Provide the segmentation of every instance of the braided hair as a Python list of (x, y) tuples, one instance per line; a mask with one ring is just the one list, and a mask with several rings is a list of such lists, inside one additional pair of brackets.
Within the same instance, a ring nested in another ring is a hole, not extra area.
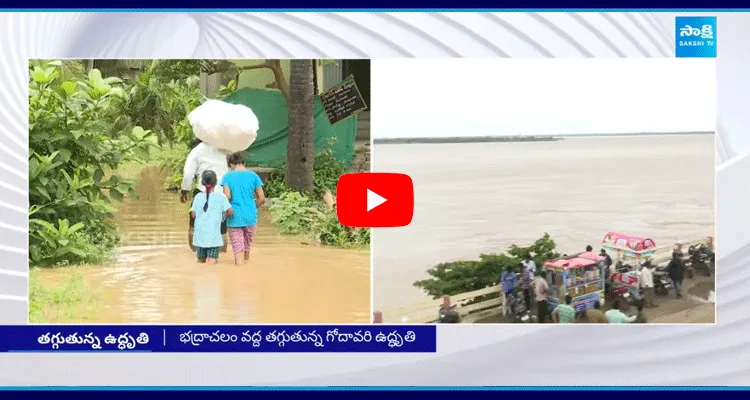
[(210, 194), (212, 189), (216, 187), (217, 183), (217, 176), (215, 172), (211, 170), (207, 170), (202, 173), (201, 179), (201, 183), (206, 189), (206, 201), (203, 207), (204, 212), (208, 210), (209, 202), (208, 204)]

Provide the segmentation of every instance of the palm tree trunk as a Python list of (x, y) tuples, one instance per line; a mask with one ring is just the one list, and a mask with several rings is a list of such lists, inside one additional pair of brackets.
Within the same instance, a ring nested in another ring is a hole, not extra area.
[(286, 183), (291, 189), (298, 191), (312, 191), (314, 187), (313, 179), (314, 163), (314, 94), (313, 65), (311, 60), (290, 60), (289, 112), (289, 126), (287, 154)]

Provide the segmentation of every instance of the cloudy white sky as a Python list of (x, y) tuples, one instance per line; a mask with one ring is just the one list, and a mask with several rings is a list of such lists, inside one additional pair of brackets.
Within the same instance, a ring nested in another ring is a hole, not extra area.
[(378, 59), (372, 61), (371, 114), (372, 134), (374, 138), (509, 135), (523, 134), (529, 135), (654, 132), (714, 131), (716, 122), (716, 85), (715, 60), (711, 59)]

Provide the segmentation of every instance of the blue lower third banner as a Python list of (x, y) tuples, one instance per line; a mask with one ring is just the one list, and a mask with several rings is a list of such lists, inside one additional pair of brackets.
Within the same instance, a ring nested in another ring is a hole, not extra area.
[(205, 326), (141, 326), (129, 325), (123, 326), (111, 325), (81, 326), (33, 325), (29, 326), (0, 326), (0, 352), (37, 352), (41, 351), (60, 352), (288, 352), (298, 353), (307, 352), (327, 353), (336, 352), (370, 353), (381, 352), (410, 353), (436, 352), (436, 327), (432, 325), (405, 326), (367, 325), (317, 326), (311, 325)]

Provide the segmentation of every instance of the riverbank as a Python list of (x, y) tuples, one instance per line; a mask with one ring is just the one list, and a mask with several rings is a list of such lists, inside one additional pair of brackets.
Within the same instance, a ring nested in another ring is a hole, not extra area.
[(454, 143), (483, 143), (506, 142), (545, 142), (562, 140), (562, 138), (554, 136), (519, 136), (478, 136), (456, 137), (421, 137), (399, 138), (385, 138), (373, 139), (373, 144), (431, 144)]
[(472, 136), (452, 137), (412, 137), (390, 138), (377, 138), (373, 139), (373, 144), (428, 144), (451, 143), (492, 143), (496, 142), (500, 143), (507, 142), (546, 142), (577, 138), (613, 138), (618, 137), (622, 138), (633, 137), (683, 136), (686, 135), (692, 136), (697, 135), (714, 135), (716, 132), (704, 131), (695, 131), (693, 132), (646, 132), (624, 133), (575, 134), (537, 135)]
[[(715, 303), (708, 303), (708, 291), (715, 289), (715, 277), (696, 276), (692, 279), (687, 279), (683, 284), (683, 297), (678, 299), (671, 296), (656, 296), (655, 302), (659, 307), (651, 308), (645, 308), (644, 312), (648, 323), (715, 323)], [(502, 315), (499, 310), (497, 314), (479, 320), (475, 323), (513, 323), (512, 318)], [(628, 314), (634, 315), (637, 310), (633, 306)], [(612, 304), (607, 304), (604, 308), (604, 312), (610, 308)], [(532, 314), (536, 316), (536, 311), (533, 306)], [(705, 293), (705, 297), (697, 296)]]

